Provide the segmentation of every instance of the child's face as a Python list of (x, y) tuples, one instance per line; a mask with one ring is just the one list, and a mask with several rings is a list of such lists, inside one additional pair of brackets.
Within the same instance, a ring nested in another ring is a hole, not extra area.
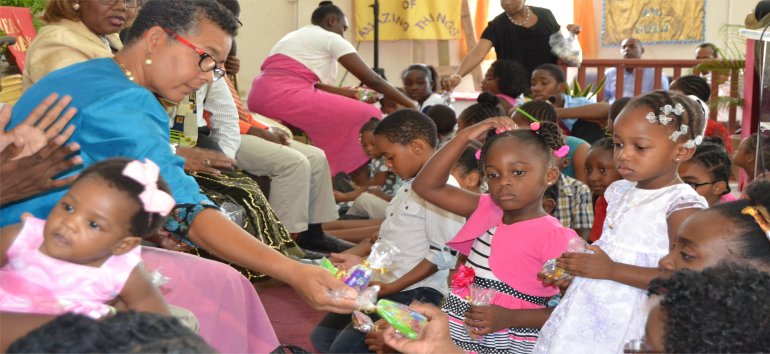
[(495, 94), (501, 93), (498, 86), (498, 78), (494, 76), (493, 69), (490, 67), (487, 71), (481, 83), (481, 87), (482, 91), (486, 91)]
[(603, 195), (607, 187), (612, 183), (622, 178), (618, 173), (615, 167), (613, 156), (613, 152), (600, 148), (591, 148), (587, 154), (585, 163), (587, 182), (594, 196), (599, 196)]
[(618, 173), (626, 180), (638, 182), (637, 187), (647, 189), (654, 189), (661, 188), (671, 183), (675, 177), (678, 166), (677, 159), (678, 144), (668, 138), (674, 130), (672, 122), (666, 126), (655, 123), (651, 123), (644, 117), (652, 110), (646, 107), (641, 106), (624, 109), (615, 121), (612, 138), (615, 145), (614, 154), (615, 165)]
[(536, 100), (547, 100), (549, 97), (558, 95), (564, 92), (565, 88), (565, 83), (558, 83), (551, 73), (546, 70), (536, 70), (532, 73), (531, 80), (531, 84), (530, 89), (532, 94), (532, 98)]
[(427, 77), (426, 73), (421, 70), (409, 70), (403, 78), (404, 89), (408, 97), (415, 101), (422, 102), (432, 93), (431, 84)]
[(376, 159), (380, 157), (380, 153), (379, 152), (374, 144), (374, 138), (373, 131), (366, 131), (360, 134), (360, 143), (362, 148), (369, 159)]
[(480, 174), (477, 169), (472, 171), (465, 171), (461, 166), (456, 166), (452, 169), (451, 174), (457, 181), (461, 188), (475, 193), (480, 193), (480, 186), (481, 178)]
[(719, 201), (722, 194), (725, 190), (725, 181), (715, 181), (712, 173), (707, 168), (693, 160), (689, 160), (680, 164), (678, 172), (682, 180), (689, 185), (694, 188), (697, 193), (705, 198), (710, 206), (716, 205)]
[(681, 225), (677, 231), (676, 241), (668, 254), (659, 261), (659, 268), (669, 274), (682, 269), (691, 269), (697, 271), (713, 266), (721, 261), (733, 258), (742, 253), (733, 246), (733, 240), (736, 236), (735, 224), (718, 212), (706, 209), (689, 216)]
[(732, 161), (735, 166), (745, 169), (753, 167), (755, 151), (749, 147), (748, 138), (742, 140), (737, 149), (733, 153)]
[(494, 143), (486, 154), (486, 159), (484, 165), (484, 176), (487, 181), (490, 194), (495, 203), (507, 212), (516, 212), (530, 216), (530, 213), (542, 210), (541, 199), (546, 188), (551, 184), (555, 183), (559, 175), (557, 168), (549, 168), (541, 155), (535, 148), (520, 144), (515, 138), (507, 137), (502, 137)]
[(92, 266), (100, 266), (109, 256), (127, 251), (134, 247), (123, 250), (128, 246), (126, 242), (138, 244), (138, 238), (129, 235), (131, 218), (138, 210), (139, 206), (123, 192), (111, 187), (99, 177), (88, 177), (76, 182), (49, 214), (44, 230), (44, 239), (39, 251), (53, 258), (75, 263)]
[(418, 139), (413, 140), (409, 145), (405, 145), (398, 143), (390, 142), (384, 135), (374, 135), (374, 143), (377, 149), (384, 157), (385, 163), (393, 172), (403, 179), (409, 179), (415, 177), (422, 167), (426, 158), (422, 155), (425, 153), (423, 144), (428, 144)]

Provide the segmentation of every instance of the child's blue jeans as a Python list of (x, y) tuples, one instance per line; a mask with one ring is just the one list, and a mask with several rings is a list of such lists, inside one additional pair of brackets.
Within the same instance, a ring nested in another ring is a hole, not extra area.
[[(365, 343), (365, 334), (353, 328), (350, 314), (344, 314), (328, 313), (315, 328), (311, 334), (311, 340), (316, 349), (323, 353), (370, 353), (368, 347)], [(444, 296), (441, 293), (434, 289), (426, 287), (421, 287), (382, 297), (384, 298), (407, 305), (416, 300), (421, 302), (439, 305)], [(375, 313), (369, 315), (375, 322), (381, 318)]]

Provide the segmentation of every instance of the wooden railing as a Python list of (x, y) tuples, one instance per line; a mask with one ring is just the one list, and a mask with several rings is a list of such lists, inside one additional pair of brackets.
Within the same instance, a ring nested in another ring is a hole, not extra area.
[[(587, 85), (587, 77), (592, 76), (596, 79), (591, 81), (595, 84), (601, 82), (605, 76), (605, 69), (615, 68), (619, 74), (626, 69), (654, 68), (654, 89), (660, 89), (662, 84), (661, 79), (661, 74), (666, 73), (672, 80), (690, 73), (692, 68), (706, 60), (658, 60), (636, 59), (584, 59), (577, 71), (576, 79), (583, 88)], [(729, 81), (730, 87), (730, 97), (739, 98), (740, 94), (739, 80), (741, 73), (741, 69), (732, 69), (729, 74), (725, 73), (712, 73), (712, 77), (717, 77), (722, 79), (711, 80), (711, 100), (718, 98), (719, 85)], [(732, 134), (738, 127), (736, 106), (730, 105), (727, 127)], [(643, 70), (636, 70), (634, 82), (634, 96), (642, 94)], [(615, 97), (623, 97), (624, 75), (616, 75)], [(718, 112), (717, 108), (710, 111), (710, 119), (716, 119)], [(604, 101), (604, 90), (597, 93), (597, 101)], [(734, 68), (742, 67), (742, 65), (725, 65)]]

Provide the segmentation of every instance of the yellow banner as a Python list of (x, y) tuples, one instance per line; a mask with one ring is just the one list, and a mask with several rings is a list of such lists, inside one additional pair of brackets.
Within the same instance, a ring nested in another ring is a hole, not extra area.
[(630, 37), (634, 37), (647, 44), (664, 44), (700, 42), (704, 40), (705, 0), (605, 0), (604, 6), (602, 44), (608, 46), (620, 45), (623, 39)]
[[(461, 0), (380, 0), (379, 23), (379, 40), (446, 40), (458, 38), (461, 30)], [(361, 41), (373, 41), (374, 35), (373, 10), (371, 6), (375, 0), (354, 0), (355, 26), (356, 40)]]

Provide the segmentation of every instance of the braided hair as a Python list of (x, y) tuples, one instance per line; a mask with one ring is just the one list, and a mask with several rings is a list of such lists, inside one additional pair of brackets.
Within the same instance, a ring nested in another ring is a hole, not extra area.
[(752, 261), (757, 261), (770, 267), (770, 242), (765, 233), (757, 223), (754, 217), (742, 213), (743, 209), (748, 206), (762, 206), (770, 210), (770, 180), (756, 180), (749, 185), (746, 191), (749, 200), (743, 199), (732, 202), (718, 204), (707, 209), (718, 213), (729, 219), (733, 223), (733, 227), (730, 228), (737, 236), (733, 242), (742, 253), (739, 257)]
[(714, 181), (721, 181), (725, 182), (726, 188), (722, 194), (723, 195), (730, 193), (729, 180), (732, 172), (731, 167), (732, 163), (729, 155), (726, 149), (718, 137), (710, 137), (705, 139), (703, 144), (699, 145), (696, 149), (691, 161), (700, 165), (708, 170), (713, 177)]
[(476, 124), (488, 118), (500, 116), (505, 116), (505, 113), (499, 105), (500, 101), (498, 97), (488, 92), (482, 92), (477, 99), (477, 103), (468, 107), (462, 112), (458, 118), (459, 125), (466, 127)]
[[(128, 196), (137, 204), (138, 208), (137, 212), (130, 218), (130, 233), (143, 238), (153, 235), (160, 227), (165, 222), (166, 218), (160, 214), (152, 212), (145, 211), (139, 196), (145, 190), (145, 186), (122, 173), (128, 163), (132, 162), (132, 159), (122, 158), (111, 158), (96, 163), (83, 170), (80, 175), (73, 184), (88, 178), (98, 178), (107, 183), (110, 187), (118, 190), (124, 193)], [(171, 194), (169, 187), (160, 175), (158, 176), (157, 185), (158, 189), (167, 193)]]
[(513, 138), (518, 140), (520, 144), (532, 146), (536, 147), (541, 154), (543, 159), (547, 166), (552, 166), (554, 162), (553, 152), (565, 145), (564, 138), (558, 125), (552, 122), (542, 121), (539, 130), (535, 131), (528, 129), (516, 129), (488, 137), (483, 145), (481, 154), (479, 160), (479, 167), (483, 174), (485, 167), (486, 158), (489, 150), (500, 140), (508, 138)]
[(686, 75), (678, 78), (669, 85), (669, 90), (679, 91), (687, 95), (694, 95), (704, 102), (708, 102), (711, 94), (711, 89), (707, 81), (703, 77), (692, 75)]
[(558, 118), (557, 113), (553, 106), (550, 102), (546, 101), (537, 100), (533, 100), (522, 104), (519, 108), (534, 117), (542, 121), (557, 123)]
[[(666, 105), (674, 106), (680, 103), (684, 109), (683, 113), (678, 115), (673, 113), (666, 114), (667, 117), (673, 120), (667, 125), (671, 131), (678, 131), (681, 125), (687, 125), (688, 131), (677, 139), (677, 142), (690, 140), (704, 133), (706, 124), (703, 110), (690, 98), (680, 93), (673, 91), (654, 91), (635, 98), (627, 104), (629, 108), (637, 108), (644, 107), (648, 109), (657, 116), (664, 113), (660, 109)], [(657, 122), (653, 124), (661, 124)]]

